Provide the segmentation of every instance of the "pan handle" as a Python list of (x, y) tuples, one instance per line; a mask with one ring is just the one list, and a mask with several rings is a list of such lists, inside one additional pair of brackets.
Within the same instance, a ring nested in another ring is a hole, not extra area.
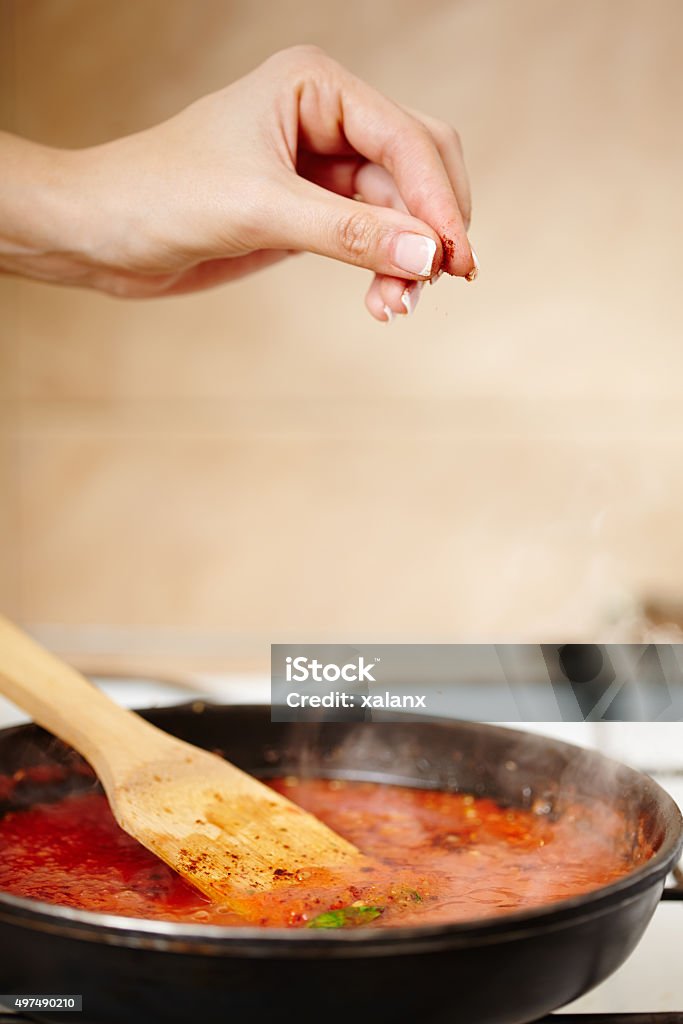
[(665, 888), (662, 894), (662, 900), (683, 900), (683, 860), (673, 869), (673, 874), (674, 884)]

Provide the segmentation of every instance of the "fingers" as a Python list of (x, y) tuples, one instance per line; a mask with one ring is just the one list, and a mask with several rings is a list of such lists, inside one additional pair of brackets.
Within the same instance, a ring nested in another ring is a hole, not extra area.
[(460, 138), (454, 128), (442, 121), (408, 108), (408, 112), (425, 126), (430, 133), (439, 152), (457, 200), (466, 230), (470, 228), (472, 206), (469, 182), (461, 145)]
[[(367, 203), (405, 211), (405, 206), (395, 183), (386, 169), (357, 157), (334, 159), (307, 154), (297, 169), (303, 176), (321, 186), (342, 195), (358, 197)], [(375, 275), (366, 297), (366, 306), (374, 317), (382, 322), (389, 322), (396, 315), (404, 315), (412, 310), (416, 302), (406, 290), (411, 283), (404, 279)], [(417, 292), (420, 286), (416, 283), (413, 290)]]
[(301, 176), (321, 187), (347, 197), (361, 197), (363, 201), (378, 206), (383, 206), (406, 212), (406, 208), (395, 182), (386, 169), (376, 164), (372, 164), (362, 157), (332, 158), (304, 152), (299, 158), (297, 169)]
[[(342, 195), (357, 197), (368, 203), (405, 211), (405, 205), (393, 179), (386, 169), (357, 157), (330, 158), (308, 153), (300, 162), (298, 169), (303, 176), (321, 186)], [(421, 285), (415, 284), (411, 289), (409, 281), (384, 275), (376, 275), (366, 295), (366, 305), (371, 314), (380, 322), (391, 322), (394, 316), (407, 315), (413, 312), (420, 295)], [(469, 210), (469, 189), (455, 134), (449, 140), (447, 126), (440, 126), (440, 122), (433, 122), (444, 131), (444, 157), (448, 162), (457, 187), (456, 196), (462, 208)], [(455, 155), (448, 152), (453, 146), (456, 150)]]
[[(454, 130), (438, 120), (398, 106), (321, 53), (307, 50), (298, 98), (299, 124), (297, 169), (317, 190), (298, 193), (309, 205), (308, 215), (303, 218), (296, 244), (374, 270), (377, 277), (370, 287), (365, 303), (376, 318), (382, 320), (405, 311), (405, 298), (412, 309), (414, 302), (405, 282), (424, 280), (441, 270), (473, 280), (477, 264), (466, 234), (471, 214), (470, 190), (459, 140)], [(362, 208), (348, 200), (358, 194), (365, 200)]]
[(385, 275), (413, 280), (427, 280), (439, 269), (442, 256), (441, 241), (435, 231), (427, 224), (399, 210), (358, 202), (332, 192), (297, 176), (289, 178), (285, 189), (277, 192), (277, 213), (263, 218), (259, 248), (288, 248), (303, 249), (366, 268)]
[(349, 198), (354, 197), (359, 191), (355, 180), (360, 170), (367, 162), (364, 158), (356, 155), (351, 157), (324, 156), (304, 151), (299, 154), (297, 161), (297, 171), (300, 176), (313, 183), (323, 188)]
[[(467, 276), (475, 268), (466, 232), (464, 217), (447, 167), (431, 132), (422, 122), (335, 64), (338, 84), (337, 100), (340, 106), (344, 135), (355, 150), (370, 161), (385, 168), (394, 180), (407, 210), (415, 217), (428, 224), (443, 243), (443, 269), (452, 274)], [(453, 157), (453, 144), (447, 144), (445, 137), (439, 141), (446, 152), (452, 175), (457, 176), (457, 157)], [(314, 142), (314, 133), (308, 128), (308, 139)]]
[(355, 180), (356, 193), (366, 202), (374, 205), (388, 207), (403, 212), (408, 212), (399, 190), (394, 180), (386, 169), (376, 164), (365, 162), (358, 170)]
[[(302, 176), (324, 187), (343, 195), (350, 196), (360, 194), (366, 202), (406, 210), (406, 206), (395, 181), (385, 168), (358, 157), (341, 157), (336, 159), (303, 152), (300, 157), (298, 169)], [(424, 125), (429, 132), (441, 158), (465, 226), (468, 230), (471, 220), (471, 196), (469, 182), (459, 137), (455, 129), (445, 123), (416, 111), (408, 110), (409, 114)]]
[[(366, 297), (366, 305), (372, 315), (384, 322), (391, 322), (394, 317), (412, 313), (417, 303), (423, 282), (411, 282), (404, 279), (375, 274)], [(357, 194), (366, 202), (399, 210), (405, 211), (405, 205), (393, 179), (386, 169), (366, 161), (357, 171), (354, 183)]]
[(375, 319), (384, 322), (392, 322), (396, 316), (405, 316), (413, 313), (417, 305), (423, 286), (422, 281), (408, 282), (385, 276), (375, 276), (366, 296), (366, 306)]

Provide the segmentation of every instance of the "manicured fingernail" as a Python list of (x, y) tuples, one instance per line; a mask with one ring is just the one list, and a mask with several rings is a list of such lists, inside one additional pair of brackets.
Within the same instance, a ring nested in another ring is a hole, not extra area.
[(479, 270), (479, 262), (475, 251), (471, 246), (471, 253), (474, 266), (466, 276), (466, 281), (473, 282), (477, 278)]
[(386, 317), (385, 323), (389, 324), (393, 321), (394, 317), (394, 313), (392, 309), (388, 305), (384, 305), (383, 310)]
[(401, 296), (401, 301), (408, 315), (413, 313), (418, 303), (421, 291), (423, 286), (423, 282), (415, 282), (405, 288)]
[(407, 273), (426, 277), (431, 276), (432, 266), (436, 250), (436, 244), (433, 239), (413, 233), (405, 232), (398, 235), (395, 246), (394, 260), (397, 267)]

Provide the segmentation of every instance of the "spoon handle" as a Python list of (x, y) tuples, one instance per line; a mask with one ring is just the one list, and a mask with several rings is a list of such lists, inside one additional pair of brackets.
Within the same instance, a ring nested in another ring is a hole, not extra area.
[(133, 712), (123, 709), (88, 681), (77, 671), (64, 663), (44, 649), (9, 621), (0, 616), (0, 692), (33, 717), (36, 722), (72, 746), (88, 760), (105, 784), (118, 764), (131, 764), (149, 755), (157, 744), (168, 742), (168, 737)]

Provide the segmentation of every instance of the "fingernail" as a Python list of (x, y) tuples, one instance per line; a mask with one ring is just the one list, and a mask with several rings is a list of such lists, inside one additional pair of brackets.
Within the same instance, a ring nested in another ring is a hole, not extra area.
[(393, 321), (394, 317), (394, 313), (392, 309), (388, 305), (384, 305), (383, 310), (386, 317), (385, 323), (389, 324)]
[(412, 314), (417, 306), (423, 285), (423, 282), (415, 282), (405, 288), (401, 296), (401, 301), (408, 315)]
[(475, 250), (471, 246), (471, 253), (474, 266), (466, 276), (466, 281), (473, 282), (477, 278), (479, 270), (479, 262)]
[(436, 250), (436, 244), (433, 239), (410, 232), (399, 233), (396, 243), (394, 258), (396, 266), (407, 273), (427, 277), (431, 275), (432, 267)]

